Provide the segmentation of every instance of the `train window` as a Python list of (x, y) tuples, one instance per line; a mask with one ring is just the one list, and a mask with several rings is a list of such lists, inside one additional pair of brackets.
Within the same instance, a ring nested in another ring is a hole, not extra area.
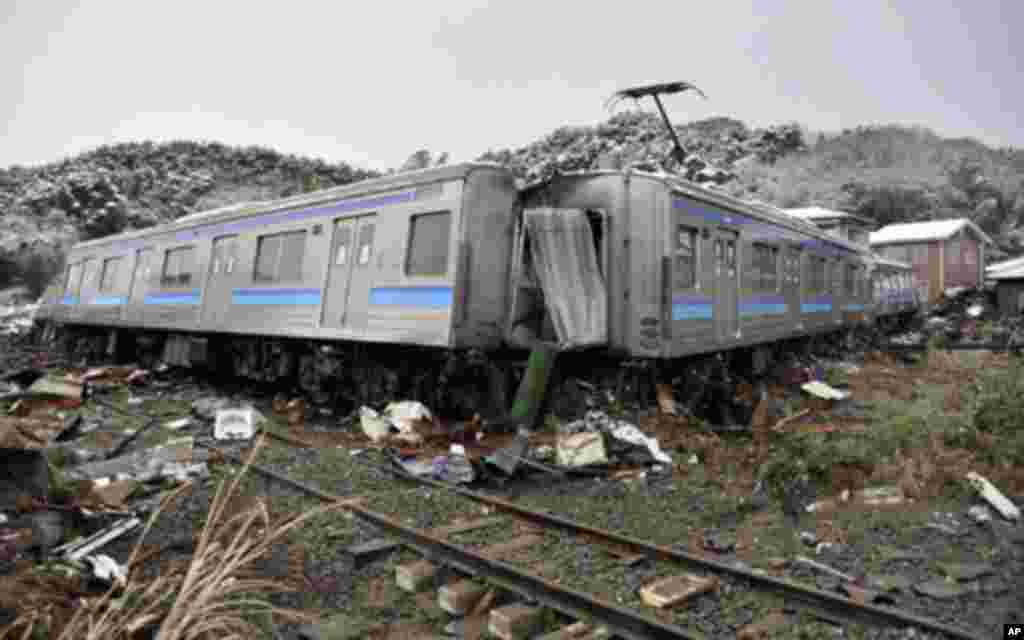
[(160, 284), (167, 286), (175, 286), (186, 285), (190, 283), (195, 265), (195, 246), (187, 246), (166, 251), (163, 271)]
[(697, 230), (680, 224), (677, 228), (675, 252), (675, 280), (674, 289), (688, 289), (696, 286), (697, 262), (697, 240), (698, 234)]
[(360, 223), (358, 237), (358, 246), (357, 265), (368, 265), (372, 252), (373, 242), (375, 231), (375, 223), (367, 219)]
[(69, 266), (66, 288), (66, 293), (73, 296), (79, 292), (81, 283), (82, 263), (75, 263)]
[(82, 288), (88, 288), (96, 286), (95, 280), (97, 273), (97, 260), (93, 259), (89, 259), (84, 262), (83, 267)]
[(99, 290), (102, 291), (111, 291), (116, 288), (120, 264), (124, 258), (119, 257), (108, 259), (104, 261)]
[(827, 275), (827, 262), (825, 258), (814, 256), (809, 256), (808, 271), (808, 288), (811, 293), (818, 294), (827, 293), (828, 284)]
[(778, 287), (778, 248), (760, 244), (752, 244), (751, 288), (755, 291), (776, 291)]
[(845, 272), (845, 292), (847, 296), (853, 297), (857, 297), (857, 267), (853, 265), (847, 265)]
[(411, 276), (428, 275), (444, 275), (448, 271), (451, 217), (450, 212), (438, 212), (413, 216), (410, 221), (410, 233), (409, 246), (406, 263), (406, 274)]
[(306, 240), (306, 230), (263, 236), (258, 240), (254, 279), (271, 282), (302, 280), (302, 269)]
[(335, 266), (344, 266), (347, 262), (350, 251), (351, 239), (351, 224), (348, 220), (337, 221), (336, 232), (336, 245), (334, 257), (334, 262)]

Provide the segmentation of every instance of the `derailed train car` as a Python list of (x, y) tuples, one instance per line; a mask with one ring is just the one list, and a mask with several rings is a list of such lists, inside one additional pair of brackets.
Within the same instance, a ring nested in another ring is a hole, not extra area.
[(752, 353), (778, 341), (853, 329), (914, 307), (889, 305), (890, 294), (903, 285), (889, 273), (897, 267), (770, 206), (747, 202), (665, 175), (626, 170), (565, 174), (519, 190), (510, 172), (495, 164), (467, 163), (394, 175), (276, 201), (245, 204), (187, 216), (169, 224), (78, 244), (72, 249), (61, 288), (50, 291), (38, 316), (81, 350), (123, 350), (141, 358), (222, 369), (257, 380), (294, 383), (321, 401), (372, 402), (399, 394), (463, 412), (501, 410), (509, 369), (537, 339), (555, 342), (564, 351), (585, 351), (589, 357), (677, 365), (700, 355)]

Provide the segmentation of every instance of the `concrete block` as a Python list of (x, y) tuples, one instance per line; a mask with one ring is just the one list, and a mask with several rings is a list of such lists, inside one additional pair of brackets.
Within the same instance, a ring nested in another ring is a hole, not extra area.
[(522, 604), (513, 604), (492, 610), (490, 614), (488, 629), (490, 633), (504, 640), (524, 640), (539, 631), (543, 624), (543, 609)]
[(718, 587), (718, 579), (714, 577), (703, 577), (690, 574), (684, 574), (661, 579), (641, 588), (640, 593), (641, 599), (646, 605), (661, 608), (677, 604), (695, 596), (712, 591)]
[(438, 570), (436, 566), (425, 560), (422, 560), (400, 565), (396, 569), (396, 582), (399, 587), (405, 591), (412, 593), (416, 593), (429, 589)]
[(487, 587), (469, 580), (461, 580), (454, 583), (442, 586), (438, 592), (438, 605), (445, 611), (456, 616), (463, 616), (472, 611), (488, 591)]
[(556, 452), (558, 464), (571, 467), (579, 467), (594, 464), (603, 464), (607, 462), (607, 458), (602, 435), (598, 433), (581, 433), (560, 437), (557, 442)]

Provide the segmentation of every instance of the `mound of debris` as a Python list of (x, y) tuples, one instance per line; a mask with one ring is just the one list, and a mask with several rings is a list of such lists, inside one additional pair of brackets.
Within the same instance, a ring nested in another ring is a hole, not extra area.
[(671, 158), (672, 141), (663, 124), (655, 114), (637, 111), (616, 114), (606, 122), (593, 126), (559, 128), (539, 141), (516, 150), (487, 151), (479, 160), (497, 162), (507, 166), (528, 182), (545, 179), (556, 173), (583, 170), (634, 168), (650, 171), (676, 172), (693, 181), (714, 184), (723, 184), (734, 179), (735, 175), (731, 170), (738, 161), (773, 164), (780, 156), (806, 148), (799, 125), (787, 124), (752, 131), (741, 122), (726, 118), (712, 118), (674, 127), (688, 155), (681, 167)]

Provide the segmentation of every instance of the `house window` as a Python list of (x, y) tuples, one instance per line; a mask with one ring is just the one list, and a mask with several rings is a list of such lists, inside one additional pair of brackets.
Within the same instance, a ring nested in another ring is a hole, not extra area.
[(825, 258), (814, 256), (809, 256), (808, 269), (808, 291), (813, 294), (822, 294), (827, 293), (828, 280), (827, 279), (827, 262)]
[(947, 246), (948, 263), (953, 265), (960, 264), (960, 253), (961, 249), (959, 240), (951, 240)]
[(187, 246), (169, 250), (165, 252), (165, 260), (161, 280), (161, 284), (165, 286), (182, 286), (190, 284), (195, 266), (195, 246)]
[(677, 228), (675, 247), (675, 278), (674, 289), (689, 289), (695, 287), (697, 282), (696, 276), (697, 272), (697, 230), (679, 224)]
[(406, 274), (412, 276), (441, 276), (448, 272), (451, 217), (450, 212), (437, 212), (413, 216), (410, 221), (410, 236), (406, 267)]
[(772, 292), (778, 290), (778, 248), (754, 243), (752, 250), (751, 287), (753, 291), (766, 292)]
[(123, 259), (122, 257), (108, 259), (104, 261), (99, 290), (104, 292), (116, 290), (119, 269)]
[(302, 280), (302, 270), (306, 241), (306, 230), (263, 236), (258, 239), (254, 279), (266, 282), (277, 282), (298, 281)]

